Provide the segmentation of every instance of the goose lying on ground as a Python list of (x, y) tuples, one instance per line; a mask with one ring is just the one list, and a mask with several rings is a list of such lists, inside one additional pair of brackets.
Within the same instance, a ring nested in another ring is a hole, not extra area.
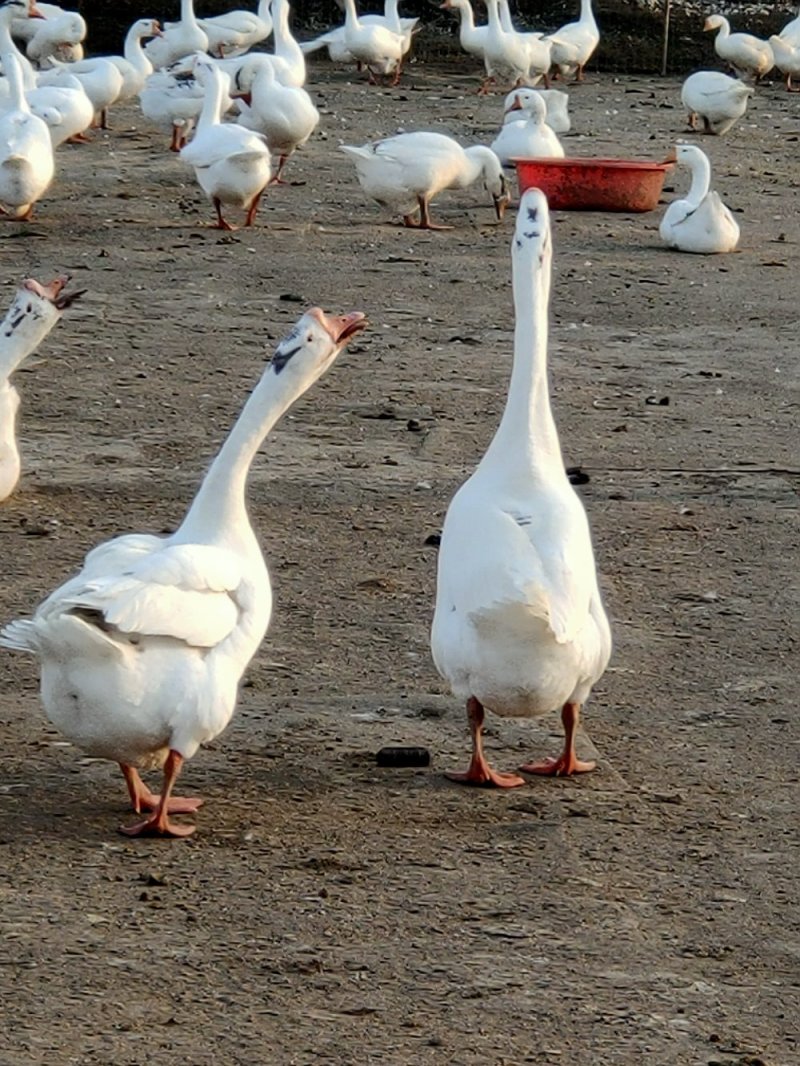
[[(121, 765), (134, 811), (151, 811), (145, 819), (122, 829), (128, 835), (156, 834), (187, 837), (195, 827), (172, 823), (170, 814), (195, 811), (203, 801), (171, 796), (183, 762), (226, 727), (234, 710), (240, 678), (265, 635), (273, 609), (269, 574), (246, 509), (246, 477), (260, 445), (279, 417), (326, 371), (349, 339), (367, 324), (361, 312), (331, 318), (316, 307), (304, 315), (280, 344), (204, 479), (179, 529), (169, 537), (132, 533), (101, 544), (88, 554), (80, 572), (54, 591), (28, 620), (11, 621), (0, 633), (1, 646), (34, 654), (41, 664), (41, 698), (49, 719), (69, 740), (93, 756), (113, 760)], [(158, 796), (143, 784), (138, 771), (163, 767), (163, 788)]]
[(466, 784), (512, 787), (524, 784), (522, 776), (492, 771), (483, 754), (482, 735), (485, 708), (501, 716), (533, 717), (560, 709), (566, 739), (560, 757), (519, 767), (524, 772), (562, 776), (594, 768), (576, 757), (575, 738), (581, 707), (608, 664), (611, 648), (610, 631), (598, 588), (592, 544), (585, 511), (564, 470), (558, 435), (550, 407), (547, 377), (548, 309), (552, 251), (547, 198), (535, 188), (521, 197), (512, 249), (513, 288), (516, 317), (513, 367), (506, 406), (499, 426), (479, 466), (453, 497), (445, 519), (439, 554), (436, 608), (432, 628), (432, 653), (437, 669), (467, 706), (473, 749), (469, 770), (447, 776)]
[(511, 91), (506, 97), (504, 103), (504, 123), (520, 121), (520, 110), (526, 110), (528, 102), (535, 93), (544, 100), (546, 108), (546, 123), (557, 134), (564, 134), (569, 132), (571, 128), (571, 121), (568, 111), (569, 95), (562, 90), (550, 89), (519, 88)]
[(708, 158), (702, 150), (692, 145), (683, 144), (676, 147), (677, 163), (690, 169), (692, 176), (690, 189), (686, 196), (671, 203), (664, 214), (659, 231), (662, 238), (668, 245), (681, 251), (703, 254), (725, 253), (735, 250), (740, 236), (740, 229), (730, 212), (716, 192), (710, 190), (711, 167)]
[(20, 459), (16, 438), (16, 417), (20, 402), (19, 394), (10, 381), (11, 375), (29, 355), (34, 352), (59, 320), (63, 312), (81, 293), (66, 294), (64, 288), (70, 278), (62, 276), (45, 286), (31, 278), (22, 283), (7, 314), (0, 327), (0, 500), (6, 500), (17, 486), (20, 474)]
[(511, 166), (514, 159), (563, 158), (565, 153), (557, 135), (546, 122), (547, 109), (545, 101), (539, 93), (531, 92), (524, 104), (517, 100), (516, 111), (510, 112), (518, 116), (518, 121), (504, 122), (491, 147), (504, 166)]

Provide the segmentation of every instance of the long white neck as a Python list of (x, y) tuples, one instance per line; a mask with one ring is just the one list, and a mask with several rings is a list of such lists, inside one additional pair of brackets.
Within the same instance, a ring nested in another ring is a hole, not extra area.
[(470, 0), (462, 0), (457, 4), (457, 8), (460, 19), (460, 30), (463, 35), (466, 31), (471, 34), (475, 29), (474, 12)]
[(350, 24), (355, 28), (360, 28), (361, 26), (354, 0), (344, 0), (345, 12), (345, 24)]
[(720, 17), (720, 25), (718, 29), (718, 38), (723, 39), (727, 38), (730, 33), (730, 25), (727, 19), (721, 16)]
[(16, 438), (16, 420), (19, 403), (19, 395), (14, 387), (8, 382), (1, 382), (0, 387), (0, 500), (6, 499), (15, 488), (20, 476), (20, 458)]
[(500, 17), (498, 0), (487, 0), (487, 7), (488, 25), (494, 33), (504, 33)]
[(515, 33), (516, 31), (513, 25), (508, 0), (500, 0), (498, 8), (499, 17), (503, 30), (507, 33)]
[(257, 16), (265, 22), (272, 23), (271, 6), (271, 0), (259, 0), (257, 11)]
[(711, 171), (709, 160), (702, 151), (690, 155), (687, 160), (692, 175), (690, 188), (685, 198), (687, 202), (694, 207), (698, 206), (709, 192)]
[(302, 78), (305, 79), (305, 58), (289, 27), (290, 6), (287, 0), (279, 0), (273, 5), (274, 19), (273, 33), (275, 55), (281, 58), (292, 67), (298, 67), (297, 75), (302, 70)]
[(482, 176), (486, 165), (497, 160), (492, 150), (483, 146), (472, 146), (463, 150), (463, 165), (458, 175), (449, 188), (463, 188), (472, 184)]
[(10, 51), (2, 51), (4, 72), (9, 84), (9, 92), (8, 101), (9, 109), (17, 110), (30, 114), (30, 109), (25, 94), (25, 89), (21, 63)]
[(592, 5), (592, 0), (581, 0), (580, 15), (580, 22), (589, 22), (594, 23), (595, 21)]
[(400, 32), (399, 0), (385, 0), (384, 7), (384, 17), (386, 24), (392, 28), (395, 32)]
[(25, 83), (28, 88), (34, 88), (36, 84), (36, 76), (33, 66), (25, 54), (20, 51), (11, 35), (10, 28), (10, 17), (7, 11), (0, 11), (0, 55), (4, 56), (9, 53), (16, 57), (22, 70)]
[(181, 0), (181, 23), (193, 27), (197, 27), (197, 22), (194, 10), (193, 0)]
[[(527, 248), (513, 265), (513, 286), (516, 321), (514, 339), (514, 360), (506, 405), (500, 424), (481, 465), (488, 461), (512, 474), (520, 470), (543, 477), (553, 472), (562, 479), (564, 474), (560, 445), (550, 403), (547, 375), (548, 326), (548, 306), (550, 286), (550, 249), (543, 251), (540, 262), (532, 261)], [(531, 221), (530, 226), (535, 229), (541, 222)]]
[(246, 481), (253, 459), (266, 436), (281, 416), (308, 387), (308, 381), (284, 371), (279, 375), (268, 368), (248, 399), (240, 415), (208, 471), (182, 524), (172, 538), (176, 542), (221, 543), (236, 535), (237, 529), (250, 529), (245, 497)]
[(126, 35), (124, 46), (124, 57), (137, 71), (149, 74), (153, 72), (153, 66), (143, 50), (141, 41), (143, 37), (149, 35), (141, 28), (133, 25)]
[(198, 133), (220, 123), (223, 109), (223, 82), (221, 72), (215, 68), (207, 73), (204, 88), (204, 95), (202, 107), (197, 126)]

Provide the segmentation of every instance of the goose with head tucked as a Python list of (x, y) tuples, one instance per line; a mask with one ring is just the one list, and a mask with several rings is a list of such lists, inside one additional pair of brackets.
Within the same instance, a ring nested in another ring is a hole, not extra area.
[(108, 110), (118, 99), (123, 89), (124, 81), (123, 75), (114, 63), (103, 57), (93, 57), (78, 62), (63, 64), (54, 60), (51, 69), (41, 72), (37, 80), (40, 85), (58, 86), (65, 83), (66, 79), (76, 78), (82, 85), (95, 110), (95, 123), (103, 129), (108, 129)]
[(64, 290), (69, 278), (63, 275), (45, 286), (31, 278), (24, 281), (18, 290), (10, 308), (0, 326), (0, 501), (7, 499), (18, 485), (21, 466), (16, 436), (16, 418), (20, 403), (19, 393), (10, 381), (11, 376), (27, 357), (34, 352), (60, 319), (63, 312), (81, 293), (67, 294)]
[(512, 166), (514, 159), (563, 158), (565, 153), (557, 135), (546, 121), (547, 109), (545, 101), (538, 93), (533, 92), (525, 100), (524, 104), (518, 100), (516, 114), (520, 116), (518, 121), (504, 122), (491, 147), (504, 166)]
[(482, 737), (485, 709), (502, 716), (533, 717), (560, 710), (565, 733), (564, 749), (558, 757), (521, 766), (521, 772), (564, 776), (593, 769), (595, 764), (578, 759), (574, 742), (581, 709), (606, 667), (611, 651), (610, 630), (599, 591), (589, 525), (582, 504), (565, 473), (557, 430), (551, 410), (547, 378), (548, 307), (551, 271), (551, 232), (547, 202), (541, 191), (532, 188), (521, 197), (512, 249), (513, 290), (516, 320), (513, 367), (506, 406), (499, 426), (479, 466), (453, 497), (446, 515), (439, 552), (436, 606), (432, 629), (432, 656), (440, 674), (466, 703), (472, 739), (472, 760), (466, 772), (446, 775), (463, 784), (509, 788), (525, 784), (519, 773), (498, 773), (489, 766), (484, 753)]
[(282, 184), (282, 174), (287, 161), (297, 148), (306, 143), (319, 123), (320, 116), (309, 95), (303, 87), (283, 85), (278, 79), (272, 64), (267, 63), (241, 72), (231, 91), (239, 107), (238, 121), (243, 126), (263, 135), (272, 154), (278, 156), (278, 168), (271, 180), (271, 184)]
[(47, 123), (32, 112), (25, 95), (22, 68), (16, 55), (6, 51), (2, 56), (2, 63), (9, 87), (6, 109), (0, 112), (0, 205), (0, 209), (8, 219), (24, 220), (30, 218), (34, 206), (48, 189), (54, 177), (55, 169), (52, 141)]
[(749, 98), (754, 95), (755, 90), (740, 80), (716, 71), (700, 71), (689, 76), (682, 85), (681, 99), (688, 113), (688, 122), (691, 129), (696, 129), (698, 116), (702, 120), (705, 134), (723, 135), (745, 114)]
[(37, 32), (38, 26), (38, 20), (47, 20), (71, 13), (57, 5), (44, 2), (30, 4), (25, 0), (21, 0), (20, 7), (33, 8), (36, 12), (32, 16), (26, 11), (19, 10), (13, 14), (10, 24), (10, 31), (14, 38), (27, 44)]
[(712, 254), (732, 252), (736, 249), (740, 235), (740, 228), (716, 191), (710, 191), (711, 168), (708, 158), (701, 149), (693, 145), (681, 144), (676, 147), (676, 159), (678, 164), (688, 168), (692, 175), (690, 188), (686, 196), (673, 202), (668, 206), (661, 222), (659, 231), (662, 238), (669, 246), (680, 251), (701, 254)]
[[(430, 203), (434, 196), (445, 189), (466, 187), (482, 179), (486, 189), (491, 193), (498, 221), (500, 221), (510, 200), (507, 183), (497, 156), (486, 146), (463, 147), (450, 137), (435, 132), (411, 132), (361, 146), (340, 145), (340, 150), (353, 157), (359, 182), (365, 192), (379, 203), (401, 213), (406, 227), (428, 229), (448, 229), (452, 227), (432, 223), (430, 216)], [(419, 222), (413, 217), (419, 211)]]
[(557, 134), (564, 134), (569, 132), (571, 128), (571, 121), (568, 109), (569, 97), (566, 92), (554, 89), (519, 88), (512, 91), (505, 97), (503, 123), (519, 122), (528, 108), (528, 104), (534, 95), (538, 95), (545, 102), (547, 125)]
[(599, 45), (600, 35), (592, 7), (592, 0), (581, 0), (580, 14), (578, 20), (565, 25), (547, 36), (552, 43), (551, 59), (555, 70), (554, 77), (559, 75), (564, 78), (574, 73), (576, 82), (583, 82), (585, 66)]
[(195, 69), (197, 79), (206, 94), (193, 140), (180, 151), (181, 160), (193, 167), (199, 184), (213, 204), (217, 215), (216, 228), (231, 230), (235, 228), (222, 216), (223, 205), (247, 209), (245, 227), (253, 224), (260, 199), (271, 178), (271, 166), (269, 149), (264, 136), (238, 124), (221, 122), (226, 77), (209, 56), (198, 56)]
[(208, 50), (208, 36), (199, 24), (194, 11), (193, 0), (181, 0), (180, 18), (178, 22), (165, 24), (161, 35), (150, 40), (145, 47), (145, 53), (155, 70), (167, 68), (187, 55)]
[[(90, 551), (80, 571), (49, 595), (30, 619), (12, 621), (0, 633), (0, 645), (35, 655), (41, 666), (41, 698), (48, 717), (69, 741), (96, 757), (120, 764), (134, 811), (149, 812), (144, 819), (121, 829), (128, 835), (188, 836), (195, 826), (172, 822), (171, 814), (196, 811), (202, 800), (171, 795), (183, 762), (225, 729), (233, 713), (242, 674), (265, 636), (273, 609), (269, 574), (246, 508), (246, 479), (257, 450), (278, 419), (330, 366), (350, 338), (367, 324), (360, 312), (334, 317), (315, 307), (302, 316), (277, 349), (205, 477), (180, 527), (168, 537), (139, 533), (120, 536)], [(138, 771), (159, 768), (164, 772), (160, 795), (149, 791)]]
[(67, 12), (57, 17), (45, 19), (34, 19), (33, 24), (37, 26), (37, 30), (27, 43), (26, 48), (27, 56), (37, 68), (47, 68), (51, 57), (63, 62), (75, 62), (84, 58), (82, 42), (86, 39), (87, 26), (85, 21), (78, 12)]
[(212, 55), (225, 56), (238, 56), (243, 54), (255, 45), (268, 38), (273, 31), (273, 20), (271, 10), (271, 0), (259, 0), (257, 11), (236, 10), (225, 12), (219, 15), (199, 19), (198, 24), (208, 37), (208, 50)]
[(704, 31), (718, 30), (714, 43), (715, 53), (732, 68), (738, 77), (752, 79), (757, 82), (774, 67), (774, 57), (769, 43), (752, 35), (744, 33), (731, 33), (729, 21), (723, 16), (715, 14), (705, 18)]

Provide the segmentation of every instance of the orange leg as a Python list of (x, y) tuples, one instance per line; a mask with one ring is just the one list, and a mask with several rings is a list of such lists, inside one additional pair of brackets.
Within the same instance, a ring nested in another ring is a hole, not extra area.
[(418, 228), (430, 230), (449, 230), (454, 228), (448, 225), (432, 223), (430, 216), (429, 201), (421, 195), (418, 200), (420, 215), (420, 220)]
[(587, 762), (577, 759), (575, 752), (575, 736), (579, 722), (580, 710), (580, 704), (568, 702), (564, 705), (561, 716), (565, 734), (565, 742), (562, 754), (557, 758), (548, 758), (541, 762), (525, 764), (519, 768), (522, 772), (550, 776), (568, 776), (576, 773), (592, 771), (596, 767), (596, 762)]
[[(125, 764), (120, 764), (120, 768), (125, 778), (131, 802), (132, 809), (138, 814), (145, 810), (156, 811), (161, 801), (160, 795), (153, 794), (146, 786), (135, 768)], [(167, 806), (167, 814), (195, 813), (203, 803), (202, 797), (170, 797)]]
[(279, 158), (279, 165), (276, 173), (270, 180), (269, 184), (287, 184), (282, 180), (281, 176), (289, 156), (281, 154)]
[(179, 126), (173, 124), (172, 131), (172, 137), (169, 150), (178, 153), (181, 149), (181, 130)]
[[(184, 825), (171, 823), (168, 816), (170, 811), (171, 793), (183, 763), (183, 757), (176, 751), (170, 750), (164, 766), (164, 778), (162, 791), (154, 811), (148, 818), (133, 825), (120, 827), (122, 833), (129, 836), (156, 835), (182, 837), (190, 835), (195, 831), (195, 826)], [(123, 768), (130, 791), (131, 781)]]
[(445, 776), (449, 779), (463, 784), (487, 787), (510, 788), (517, 787), (525, 784), (525, 779), (515, 774), (496, 773), (489, 766), (483, 754), (482, 736), (485, 713), (482, 704), (474, 696), (467, 701), (467, 710), (472, 740), (472, 759), (467, 772), (446, 772)]
[(247, 213), (244, 225), (248, 227), (253, 224), (264, 190), (263, 188), (253, 199)]
[(227, 231), (233, 231), (237, 228), (225, 220), (222, 214), (222, 206), (219, 198), (214, 198), (212, 202), (217, 215), (217, 222), (214, 228), (221, 229)]

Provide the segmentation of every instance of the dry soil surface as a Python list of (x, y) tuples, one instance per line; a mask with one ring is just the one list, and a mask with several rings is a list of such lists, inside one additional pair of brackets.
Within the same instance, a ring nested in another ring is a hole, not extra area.
[[(364, 198), (338, 145), (425, 126), (488, 144), (498, 125), (502, 97), (477, 98), (465, 67), (416, 67), (396, 91), (371, 89), (320, 62), (310, 78), (322, 112), (321, 131), (289, 167), (292, 184), (270, 190), (254, 229), (221, 235), (191, 174), (132, 109), (115, 114), (115, 130), (58, 152), (59, 178), (29, 224), (4, 224), (0, 237), (5, 304), (18, 278), (70, 271), (86, 294), (19, 374), (24, 481), (0, 512), (4, 573), (0, 619), (24, 616), (100, 541), (119, 532), (172, 530), (276, 341), (306, 305), (368, 312), (371, 326), (271, 435), (250, 477), (251, 512), (275, 581), (275, 615), (227, 732), (186, 766), (181, 791), (205, 796), (195, 837), (182, 841), (126, 840), (116, 828), (131, 819), (119, 770), (69, 747), (41, 715), (34, 662), (3, 653), (1, 774), (3, 1066), (293, 1064), (610, 1064), (791, 1066), (800, 1062), (796, 658), (798, 508), (797, 393), (800, 103), (776, 85), (760, 90), (747, 116), (725, 139), (703, 138), (720, 192), (742, 223), (741, 252), (715, 259), (666, 252), (656, 234), (659, 214), (556, 214), (550, 374), (565, 460), (591, 475), (580, 491), (590, 517), (616, 649), (587, 711), (583, 750), (597, 749), (598, 770), (574, 780), (537, 779), (512, 792), (463, 789), (442, 777), (469, 757), (465, 714), (436, 675), (428, 651), (439, 530), (451, 494), (478, 461), (500, 418), (511, 364), (510, 219), (498, 227), (481, 188), (441, 195), (436, 210), (451, 232), (409, 232)], [(678, 82), (594, 77), (573, 92), (569, 154), (661, 159), (685, 129)], [(492, 720), (487, 747), (502, 769), (559, 748), (556, 719), (539, 722)], [(430, 769), (378, 769), (374, 753), (388, 743), (429, 747)], [(665, 199), (688, 181), (675, 173)]]

